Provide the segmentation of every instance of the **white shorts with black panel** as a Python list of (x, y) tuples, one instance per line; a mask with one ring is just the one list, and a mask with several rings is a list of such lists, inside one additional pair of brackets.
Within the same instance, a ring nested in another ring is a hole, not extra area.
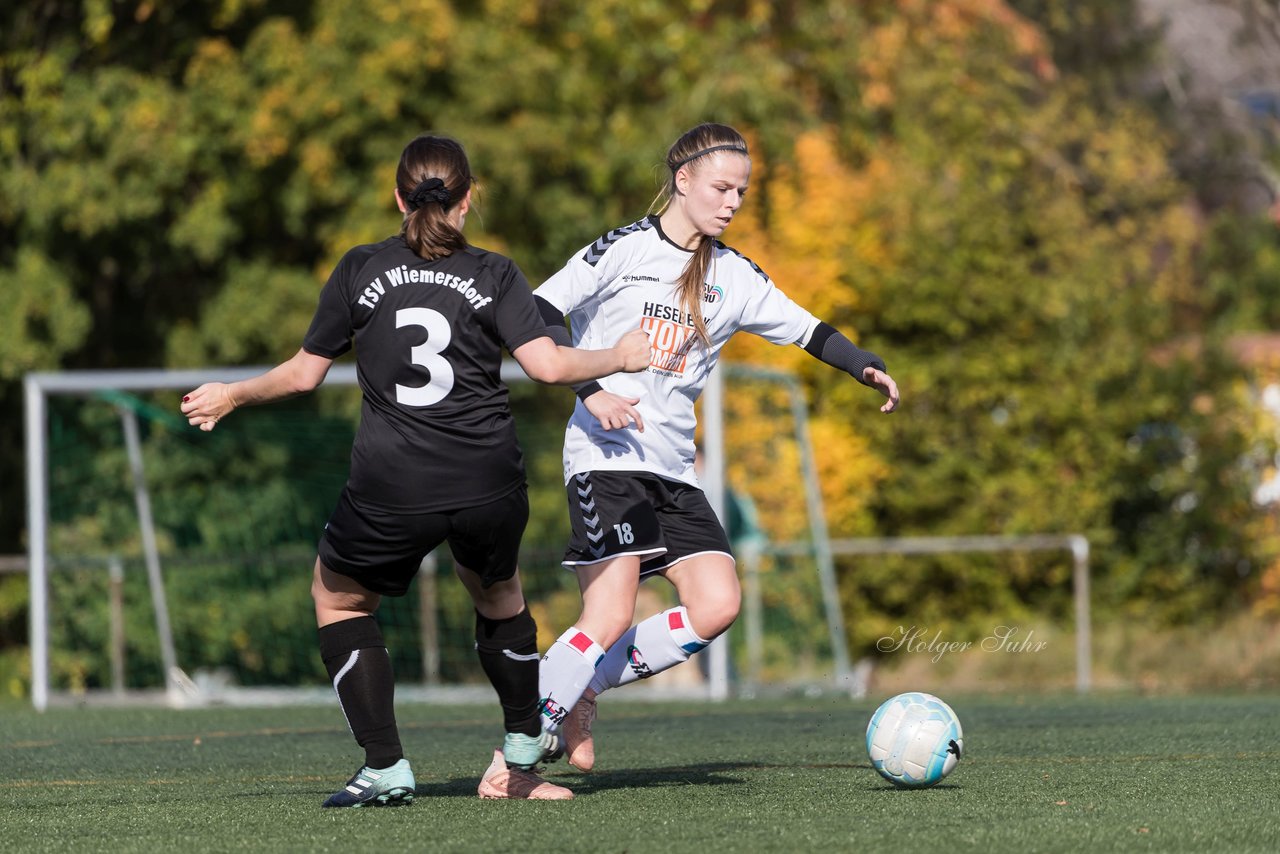
[(568, 568), (605, 562), (616, 557), (632, 555), (641, 558), (641, 578), (659, 572), (687, 558), (706, 553), (720, 553), (732, 558), (732, 553), (724, 530), (702, 491), (696, 487), (647, 472), (626, 472), (598, 470), (573, 475), (566, 486), (572, 532), (563, 563)]

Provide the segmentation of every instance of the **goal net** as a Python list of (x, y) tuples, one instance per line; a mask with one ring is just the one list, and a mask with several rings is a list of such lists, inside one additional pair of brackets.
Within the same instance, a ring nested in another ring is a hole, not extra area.
[[(361, 401), (353, 367), (338, 365), (314, 394), (269, 406), (244, 408), (209, 434), (190, 428), (177, 411), (177, 395), (208, 380), (236, 380), (262, 372), (261, 368), (32, 374), (26, 380), (32, 631), (32, 699), (38, 709), (52, 702), (159, 700), (173, 704), (294, 702), (332, 697), (317, 650), (309, 584), (317, 539), (345, 481)], [(504, 367), (528, 474), (531, 514), (521, 553), (521, 575), (544, 648), (581, 610), (576, 578), (558, 564), (568, 533), (560, 459), (565, 417), (572, 407), (571, 391), (532, 385), (513, 363)], [(445, 547), (428, 556), (408, 597), (384, 598), (378, 617), (396, 668), (399, 698), (408, 699), (490, 697), (473, 649), (474, 612)], [(734, 630), (694, 667), (678, 668), (651, 681), (663, 695), (724, 696), (727, 679), (762, 674), (751, 640), (762, 626), (802, 625), (785, 643), (787, 661), (806, 661), (809, 675), (820, 680), (847, 666), (841, 626), (830, 626), (831, 607), (812, 558), (801, 558), (784, 578), (766, 574), (765, 585), (783, 585), (791, 598), (763, 597), (770, 614), (744, 613), (745, 631)], [(641, 586), (640, 617), (674, 603), (669, 585), (653, 581)], [(707, 417), (707, 457), (722, 464), (725, 452), (716, 418)], [(716, 464), (702, 476), (713, 502), (724, 494)], [(785, 419), (778, 431), (789, 434), (794, 424)]]

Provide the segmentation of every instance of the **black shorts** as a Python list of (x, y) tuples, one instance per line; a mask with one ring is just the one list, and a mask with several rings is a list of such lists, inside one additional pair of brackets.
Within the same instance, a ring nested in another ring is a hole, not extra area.
[(571, 477), (566, 487), (572, 532), (563, 563), (570, 568), (603, 562), (619, 556), (633, 555), (641, 558), (641, 577), (661, 571), (682, 560), (702, 553), (720, 553), (733, 556), (724, 530), (702, 491), (696, 487), (646, 472), (621, 472), (604, 470), (581, 473)]
[(509, 579), (516, 573), (519, 548), (529, 513), (527, 490), (523, 485), (506, 496), (488, 504), (446, 512), (411, 514), (394, 514), (365, 507), (353, 501), (344, 489), (317, 548), (320, 560), (330, 570), (353, 579), (372, 592), (392, 596), (404, 596), (424, 557), (446, 540), (456, 563), (479, 574), (484, 587)]

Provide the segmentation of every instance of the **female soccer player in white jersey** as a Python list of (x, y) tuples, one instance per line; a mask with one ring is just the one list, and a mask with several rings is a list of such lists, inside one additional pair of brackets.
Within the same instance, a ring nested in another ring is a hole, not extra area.
[(401, 233), (379, 243), (355, 247), (342, 258), (320, 294), (319, 307), (297, 355), (263, 375), (241, 382), (204, 384), (184, 397), (180, 408), (191, 423), (209, 431), (237, 406), (262, 404), (313, 390), (323, 381), (334, 359), (354, 347), (363, 401), (348, 481), (320, 541), (312, 585), (321, 654), (352, 733), (365, 751), (365, 764), (324, 806), (353, 807), (411, 802), (416, 784), (400, 743), (393, 707), (393, 668), (374, 615), (383, 595), (404, 596), (424, 556), (446, 540), (476, 611), (475, 640), (479, 657), (503, 707), (506, 738), (480, 783), (479, 795), (492, 798), (568, 799), (573, 793), (539, 778), (533, 768), (545, 753), (539, 710), (536, 626), (524, 603), (516, 556), (529, 513), (524, 468), (500, 367), (504, 346), (535, 381), (571, 384), (619, 371), (639, 371), (649, 364), (648, 337), (637, 328), (616, 337), (617, 347), (577, 350), (552, 343), (523, 274), (509, 258), (468, 245), (461, 232), (471, 204), (472, 173), (462, 145), (446, 137), (422, 136), (406, 146), (397, 169), (395, 198), (405, 217)]
[[(751, 163), (744, 138), (730, 126), (704, 123), (681, 136), (667, 152), (668, 179), (656, 205), (659, 213), (603, 235), (534, 292), (554, 334), (562, 334), (567, 314), (575, 346), (597, 347), (638, 323), (651, 335), (652, 361), (645, 372), (612, 376), (577, 390), (579, 399), (566, 431), (563, 460), (573, 533), (563, 562), (577, 574), (584, 605), (577, 623), (560, 636), (543, 658), (540, 683), (544, 729), (562, 734), (570, 763), (585, 771), (595, 763), (590, 729), (598, 693), (656, 674), (688, 659), (731, 625), (740, 610), (740, 591), (729, 544), (695, 477), (695, 403), (726, 342), (737, 331), (751, 332), (779, 345), (794, 344), (887, 397), (880, 411), (891, 412), (899, 405), (898, 389), (881, 361), (786, 297), (757, 265), (717, 240), (729, 225), (747, 192)], [(676, 588), (680, 605), (631, 626), (639, 581), (657, 573)]]

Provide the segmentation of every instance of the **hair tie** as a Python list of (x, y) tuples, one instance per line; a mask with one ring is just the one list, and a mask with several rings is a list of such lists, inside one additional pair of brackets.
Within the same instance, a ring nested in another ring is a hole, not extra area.
[(441, 178), (433, 177), (420, 182), (408, 195), (405, 200), (407, 206), (411, 211), (416, 210), (424, 205), (429, 201), (434, 201), (446, 206), (450, 200), (450, 194)]
[(683, 166), (696, 159), (713, 152), (725, 150), (730, 150), (735, 151), (749, 157), (749, 154), (745, 146), (739, 143), (732, 143), (713, 146), (700, 150), (670, 166), (672, 172), (675, 173)]

